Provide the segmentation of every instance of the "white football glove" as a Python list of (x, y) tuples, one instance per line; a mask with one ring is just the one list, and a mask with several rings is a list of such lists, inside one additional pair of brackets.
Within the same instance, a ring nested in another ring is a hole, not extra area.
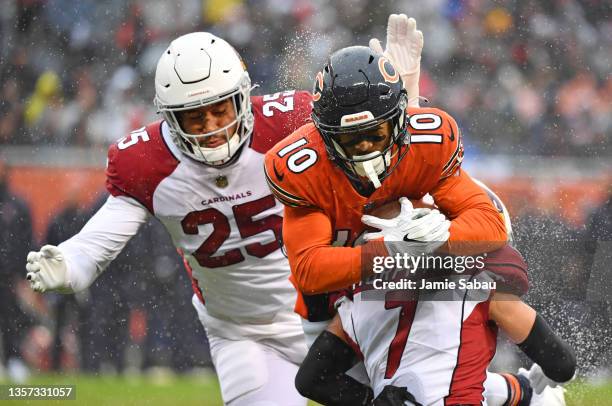
[(373, 38), (369, 41), (369, 45), (372, 50), (385, 56), (391, 63), (398, 72), (402, 80), (408, 95), (408, 107), (419, 107), (419, 82), (421, 54), (424, 42), (422, 32), (416, 28), (416, 22), (414, 18), (409, 18), (404, 14), (391, 14), (388, 19), (386, 48), (384, 52), (379, 39)]
[(521, 368), (518, 370), (518, 374), (527, 377), (531, 385), (535, 392), (539, 395), (545, 390), (547, 386), (554, 388), (562, 384), (552, 380), (545, 375), (542, 369), (538, 364), (534, 363), (530, 369), (528, 370)]
[(403, 197), (399, 199), (401, 209), (399, 215), (391, 219), (384, 219), (369, 215), (362, 216), (362, 222), (367, 225), (374, 228), (378, 228), (381, 231), (364, 234), (364, 239), (368, 241), (382, 237), (388, 241), (444, 242), (448, 240), (449, 236), (450, 221), (441, 213), (437, 210), (433, 210), (426, 208), (414, 209), (409, 199)]
[(39, 252), (30, 252), (27, 257), (27, 262), (26, 266), (27, 274), (26, 278), (30, 282), (30, 286), (34, 291), (42, 293), (49, 291), (56, 291), (62, 293), (72, 293), (67, 276), (67, 266), (62, 253), (58, 247), (51, 245), (44, 245)]

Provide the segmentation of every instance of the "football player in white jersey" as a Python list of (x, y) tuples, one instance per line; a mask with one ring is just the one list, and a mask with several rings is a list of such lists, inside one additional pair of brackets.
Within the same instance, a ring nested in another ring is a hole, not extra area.
[[(263, 153), (310, 119), (311, 94), (303, 91), (286, 91), (260, 97), (252, 96), (250, 78), (238, 53), (224, 40), (208, 33), (185, 34), (173, 41), (158, 61), (155, 78), (155, 106), (164, 119), (127, 134), (109, 148), (106, 186), (111, 195), (103, 206), (76, 236), (56, 246), (47, 245), (27, 256), (27, 278), (35, 291), (77, 292), (89, 287), (152, 215), (163, 223), (184, 258), (194, 289), (193, 304), (209, 338), (212, 358), (218, 375), (224, 402), (231, 405), (253, 405), (263, 401), (270, 405), (304, 405), (306, 401), (295, 391), (294, 378), (306, 350), (300, 318), (291, 310), (297, 296), (289, 281), (289, 265), (281, 250), (282, 207), (269, 192), (263, 173)], [(417, 63), (409, 63), (405, 83), (412, 84), (412, 98), (418, 98), (418, 78), (422, 36), (413, 24), (410, 37), (400, 44)], [(405, 24), (392, 30), (397, 40), (397, 30), (407, 28)]]
[[(27, 256), (27, 278), (35, 291), (77, 292), (88, 287), (152, 215), (160, 220), (169, 232), (191, 275), (194, 289), (193, 304), (209, 338), (212, 357), (219, 379), (224, 403), (231, 405), (304, 405), (306, 401), (295, 391), (294, 378), (306, 350), (300, 317), (291, 310), (297, 294), (288, 280), (289, 265), (281, 250), (282, 207), (268, 190), (263, 173), (263, 153), (310, 119), (312, 98), (308, 91), (288, 91), (257, 97), (250, 96), (251, 82), (241, 57), (226, 41), (208, 33), (191, 33), (175, 39), (159, 59), (155, 77), (155, 106), (164, 119), (139, 129), (120, 139), (109, 148), (106, 186), (111, 195), (103, 206), (77, 235), (57, 246), (46, 245)], [(420, 60), (422, 36), (413, 25), (411, 34), (419, 34), (400, 44), (416, 62)], [(418, 89), (419, 62), (405, 73)]]
[(163, 120), (152, 123), (120, 139), (109, 148), (106, 186), (111, 196), (77, 235), (57, 246), (46, 245), (38, 252), (31, 252), (27, 259), (27, 277), (35, 291), (77, 292), (88, 287), (152, 215), (165, 226), (183, 257), (192, 277), (194, 291), (193, 304), (208, 335), (212, 357), (219, 379), (224, 402), (229, 405), (254, 405), (303, 406), (307, 401), (295, 390), (294, 377), (306, 351), (300, 319), (292, 310), (296, 293), (288, 280), (289, 266), (281, 250), (282, 207), (270, 193), (263, 175), (263, 154), (278, 141), (306, 122), (312, 109), (310, 92), (289, 91), (263, 96), (251, 96), (251, 81), (240, 56), (226, 41), (208, 33), (198, 32), (181, 36), (172, 42), (159, 60), (155, 77), (155, 105)]

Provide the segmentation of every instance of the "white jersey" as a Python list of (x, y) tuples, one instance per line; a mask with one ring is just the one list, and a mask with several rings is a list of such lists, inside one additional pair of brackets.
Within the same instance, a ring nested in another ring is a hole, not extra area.
[(488, 253), (483, 261), (485, 271), (475, 275), (454, 275), (446, 278), (448, 282), (456, 282), (454, 287), (448, 283), (435, 291), (418, 290), (418, 301), (408, 299), (414, 298), (416, 290), (372, 290), (371, 285), (359, 286), (340, 299), (338, 310), (346, 336), (363, 358), (365, 366), (376, 395), (387, 385), (406, 386), (419, 402), (426, 405), (463, 404), (480, 404), (485, 401), (483, 395), (487, 366), (495, 353), (496, 343), (496, 330), (489, 322), (489, 299), (492, 289), (520, 294), (524, 294), (527, 288), (526, 265), (520, 253), (507, 244), (501, 249)]
[[(468, 292), (464, 289), (456, 289), (454, 300), (449, 300), (447, 293), (442, 299), (436, 297), (436, 293), (422, 294), (419, 301), (401, 300), (402, 291), (387, 291), (385, 300), (385, 292), (373, 291), (356, 291), (352, 300), (342, 297), (338, 311), (346, 335), (362, 356), (375, 395), (379, 394), (387, 384), (406, 388), (420, 404), (443, 406), (446, 400), (453, 404), (482, 404), (486, 369), (495, 352), (496, 333), (488, 324), (488, 306), (489, 290)], [(368, 297), (370, 293), (383, 295), (379, 298)]]
[[(287, 260), (281, 251), (282, 206), (271, 195), (261, 171), (263, 164), (263, 154), (251, 148), (245, 148), (237, 162), (223, 170), (209, 167), (180, 155), (178, 150), (173, 151), (176, 157), (182, 159), (174, 171), (160, 182), (153, 195), (152, 202), (155, 215), (164, 225), (169, 232), (176, 247), (180, 249), (191, 271), (195, 286), (210, 315), (239, 322), (246, 321), (271, 321), (279, 309), (291, 307), (295, 299), (295, 292), (289, 281), (289, 268)], [(164, 125), (162, 129), (162, 136), (171, 149), (175, 148)]]
[[(101, 219), (92, 219), (80, 234), (63, 244), (62, 248), (73, 263), (81, 263), (76, 252), (91, 251), (98, 273), (117, 255), (147, 216), (131, 212), (140, 209), (158, 218), (169, 232), (175, 245), (185, 260), (191, 274), (195, 293), (205, 306), (209, 316), (238, 323), (269, 324), (279, 311), (290, 311), (295, 300), (295, 292), (288, 279), (290, 272), (288, 262), (281, 250), (282, 207), (270, 193), (263, 174), (264, 154), (269, 148), (307, 121), (311, 109), (309, 92), (286, 92), (277, 97), (252, 97), (252, 107), (255, 118), (254, 131), (236, 160), (223, 168), (210, 167), (187, 157), (178, 150), (172, 141), (166, 122), (160, 121), (133, 132), (109, 148), (107, 172), (107, 188), (116, 201), (108, 207), (117, 207), (119, 200), (132, 202), (123, 219), (106, 217), (108, 233)], [(292, 105), (291, 109), (271, 109), (279, 105)], [(123, 216), (116, 208), (112, 217)], [(91, 250), (88, 246), (103, 246)]]

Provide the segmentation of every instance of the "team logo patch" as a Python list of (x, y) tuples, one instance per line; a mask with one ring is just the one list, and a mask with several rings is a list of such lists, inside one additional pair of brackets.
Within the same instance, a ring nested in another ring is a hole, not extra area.
[(342, 116), (341, 121), (341, 126), (350, 126), (359, 124), (370, 121), (374, 119), (372, 112), (368, 111), (364, 111), (362, 112), (356, 113)]
[(227, 177), (223, 175), (220, 175), (215, 178), (215, 183), (217, 187), (224, 188), (228, 186), (228, 181)]
[(388, 60), (384, 57), (380, 57), (378, 64), (379, 69), (383, 77), (387, 82), (392, 83), (397, 83), (399, 80), (399, 74)]

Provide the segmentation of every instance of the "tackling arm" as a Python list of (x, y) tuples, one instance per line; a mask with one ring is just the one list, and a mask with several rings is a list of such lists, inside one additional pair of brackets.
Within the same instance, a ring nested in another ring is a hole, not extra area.
[(355, 351), (347, 341), (340, 317), (336, 315), (326, 330), (314, 342), (299, 369), (295, 381), (296, 387), (301, 395), (325, 405), (343, 406), (341, 405), (386, 406), (420, 405), (406, 387), (398, 387), (387, 384), (375, 399), (372, 389), (367, 385), (360, 383), (346, 373), (356, 363), (357, 355)]
[(42, 248), (40, 252), (31, 252), (28, 256), (28, 278), (33, 289), (42, 292), (49, 290), (55, 290), (65, 293), (77, 292), (88, 288), (116, 256), (120, 253), (127, 243), (138, 231), (141, 225), (147, 221), (149, 214), (145, 208), (130, 198), (110, 196), (106, 202), (88, 222), (78, 234), (56, 247), (48, 245)]
[(533, 361), (541, 368), (546, 378), (540, 377), (534, 388), (540, 394), (546, 385), (553, 386), (557, 384), (569, 381), (574, 375), (576, 368), (576, 358), (572, 348), (553, 331), (546, 321), (529, 306), (523, 302), (515, 295), (496, 292), (490, 303), (489, 316), (501, 329), (505, 331), (513, 342)]
[(345, 340), (340, 319), (337, 314), (326, 330), (314, 342), (299, 369), (295, 379), (296, 388), (301, 395), (325, 405), (370, 405), (373, 399), (372, 389), (347, 375), (346, 372), (355, 364), (356, 358), (355, 352)]

